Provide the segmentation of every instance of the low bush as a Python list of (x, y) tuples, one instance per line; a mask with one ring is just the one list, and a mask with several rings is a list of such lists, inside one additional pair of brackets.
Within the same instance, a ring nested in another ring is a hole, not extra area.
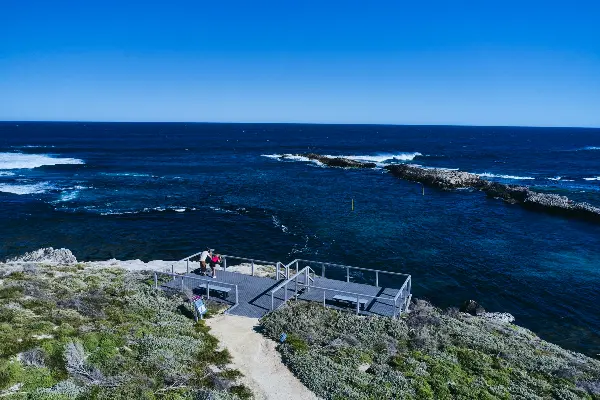
[(153, 282), (151, 274), (127, 273), (120, 269), (93, 269), (80, 264), (73, 266), (40, 266), (10, 273), (0, 287), (0, 397), (8, 399), (62, 400), (105, 399), (225, 399), (248, 398), (252, 395), (247, 388), (237, 384), (241, 374), (236, 370), (225, 369), (221, 372), (213, 366), (224, 367), (232, 360), (227, 350), (219, 350), (217, 340), (212, 336), (203, 321), (196, 323), (190, 315), (180, 312), (185, 300), (180, 296), (170, 295), (154, 289), (147, 282)]
[(568, 351), (539, 339), (534, 333), (520, 327), (487, 320), (452, 311), (444, 312), (423, 301), (416, 301), (410, 314), (396, 320), (383, 317), (366, 317), (322, 307), (314, 303), (293, 303), (266, 316), (261, 321), (264, 334), (277, 341), (284, 332), (288, 338), (278, 347), (284, 361), (303, 383), (321, 397), (327, 399), (588, 399), (599, 400), (600, 361)]

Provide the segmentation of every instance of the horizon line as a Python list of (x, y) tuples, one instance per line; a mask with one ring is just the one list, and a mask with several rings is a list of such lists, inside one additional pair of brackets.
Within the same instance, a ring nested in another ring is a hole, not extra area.
[(561, 126), (539, 125), (481, 125), (459, 124), (433, 123), (424, 123), (420, 124), (414, 123), (354, 123), (332, 122), (258, 122), (222, 121), (126, 121), (128, 120), (120, 121), (116, 120), (112, 121), (92, 120), (0, 120), (0, 124), (13, 123), (79, 123), (108, 124), (112, 123), (133, 124), (220, 124), (271, 125), (341, 125), (380, 126), (399, 126), (422, 127), (464, 127), (468, 128), (473, 127), (498, 128), (528, 128), (573, 129), (600, 129), (600, 126)]

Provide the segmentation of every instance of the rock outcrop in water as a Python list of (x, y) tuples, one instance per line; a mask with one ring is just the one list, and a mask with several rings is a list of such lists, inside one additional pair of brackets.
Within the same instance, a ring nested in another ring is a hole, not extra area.
[(419, 166), (401, 164), (384, 167), (395, 176), (400, 178), (434, 186), (444, 189), (473, 188), (485, 192), (489, 197), (498, 198), (513, 204), (519, 204), (526, 208), (600, 221), (600, 208), (584, 202), (575, 202), (564, 196), (533, 191), (528, 186), (510, 185), (484, 180), (479, 175), (465, 172), (435, 168), (424, 168)]
[(334, 157), (324, 156), (312, 153), (305, 154), (298, 154), (298, 156), (306, 157), (311, 160), (315, 160), (320, 162), (325, 165), (332, 167), (353, 168), (375, 168), (377, 164), (370, 162), (363, 162), (341, 157)]
[(50, 247), (40, 249), (26, 253), (24, 255), (7, 260), (7, 262), (39, 262), (53, 264), (73, 264), (78, 262), (76, 258), (69, 249), (62, 248), (60, 249), (55, 249)]
[[(461, 171), (438, 168), (425, 168), (417, 165), (407, 164), (395, 164), (384, 167), (393, 175), (400, 178), (433, 186), (446, 190), (462, 188), (470, 188), (485, 192), (490, 197), (501, 199), (512, 204), (519, 204), (526, 208), (559, 214), (571, 217), (577, 217), (600, 222), (600, 208), (584, 202), (575, 202), (564, 196), (553, 194), (536, 192), (525, 186), (510, 185), (482, 179), (480, 175)], [(346, 158), (325, 156), (312, 153), (298, 155), (332, 167), (357, 168), (375, 168), (377, 164), (369, 162), (363, 162)]]

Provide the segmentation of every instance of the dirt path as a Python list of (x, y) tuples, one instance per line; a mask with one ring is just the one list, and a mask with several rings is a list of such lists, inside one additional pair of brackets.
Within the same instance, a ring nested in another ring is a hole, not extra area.
[(307, 389), (288, 369), (282, 362), (279, 354), (276, 349), (276, 343), (255, 331), (254, 327), (258, 325), (258, 319), (249, 318), (231, 315), (223, 315), (206, 320), (207, 325), (211, 327), (211, 332), (232, 355), (234, 367), (240, 370), (245, 375), (244, 382), (255, 394), (258, 399), (278, 400), (295, 399), (300, 399), (304, 400), (317, 399), (316, 395)]

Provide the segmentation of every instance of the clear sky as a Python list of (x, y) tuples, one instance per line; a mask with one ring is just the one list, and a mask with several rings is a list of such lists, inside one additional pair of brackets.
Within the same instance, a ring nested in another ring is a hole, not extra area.
[(251, 1), (201, 0), (191, 1), (79, 0), (73, 1), (29, 0), (0, 0), (0, 120), (173, 121), (364, 123), (562, 126), (600, 126), (600, 1), (519, 0), (429, 1), (317, 1), (307, 0)]

